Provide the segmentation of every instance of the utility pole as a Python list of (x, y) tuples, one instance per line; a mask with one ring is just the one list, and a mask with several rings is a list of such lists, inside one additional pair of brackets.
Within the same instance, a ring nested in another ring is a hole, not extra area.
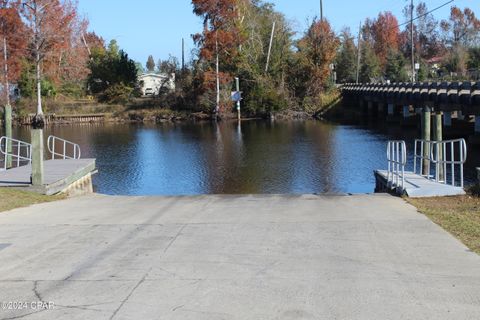
[(320, 0), (320, 21), (323, 21), (323, 0)]
[(360, 22), (359, 26), (358, 39), (358, 43), (357, 48), (358, 46), (357, 59), (357, 63), (356, 80), (357, 85), (359, 82), (360, 69), (361, 57), (361, 35), (362, 23)]
[(182, 71), (186, 70), (185, 69), (185, 53), (184, 55), (185, 49), (185, 45), (184, 38), (182, 38)]
[(91, 49), (90, 48), (86, 40), (84, 33), (82, 31), (82, 38), (83, 44), (84, 44), (86, 48), (90, 58), (92, 59)]
[(216, 100), (215, 115), (216, 119), (218, 118), (218, 114), (220, 109), (220, 88), (219, 69), (219, 61), (218, 42), (218, 38), (216, 38)]
[[(10, 90), (8, 74), (8, 62), (7, 43), (6, 36), (4, 36), (3, 39), (4, 58), (4, 62), (5, 82), (4, 87), (6, 98), (6, 104), (4, 107), (4, 124), (5, 134), (7, 138), (12, 138), (12, 108), (10, 104)], [(5, 159), (6, 163), (6, 168), (10, 168), (12, 165), (12, 159), (11, 155), (13, 147), (12, 142), (7, 140), (6, 147), (7, 155)]]
[(414, 5), (413, 0), (411, 0), (411, 13), (410, 11), (411, 17), (410, 25), (411, 37), (411, 57), (412, 71), (412, 75), (411, 80), (413, 84), (415, 81), (415, 72), (416, 74), (415, 68), (414, 49), (414, 34), (413, 19)]
[(268, 71), (269, 66), (270, 58), (272, 47), (274, 35), (276, 23), (274, 20), (273, 24), (272, 29), (269, 46), (268, 52), (266, 65), (265, 69), (265, 73), (269, 72)]

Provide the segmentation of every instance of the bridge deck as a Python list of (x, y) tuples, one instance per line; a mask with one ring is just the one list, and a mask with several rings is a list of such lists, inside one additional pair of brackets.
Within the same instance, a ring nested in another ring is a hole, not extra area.
[[(406, 195), (410, 197), (430, 197), (449, 196), (464, 195), (465, 193), (464, 189), (460, 187), (454, 187), (450, 185), (447, 185), (433, 181), (412, 172), (405, 172), (405, 184), (403, 189), (401, 193)], [(386, 186), (387, 180), (387, 171), (383, 170), (377, 170), (373, 173), (375, 173), (376, 177), (382, 179)]]
[(34, 191), (45, 194), (51, 195), (62, 191), (72, 183), (76, 181), (90, 173), (94, 172), (95, 168), (95, 159), (80, 159), (76, 160), (48, 160), (44, 162), (44, 187), (32, 187), (30, 178), (32, 170), (31, 165), (27, 165), (11, 169), (4, 171), (0, 171), (0, 187), (16, 187), (25, 188), (30, 191)]

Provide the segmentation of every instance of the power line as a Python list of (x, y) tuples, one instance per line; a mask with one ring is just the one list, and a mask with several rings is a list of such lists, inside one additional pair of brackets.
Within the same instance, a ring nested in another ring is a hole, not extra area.
[[(436, 11), (450, 4), (456, 0), (451, 0), (431, 10), (408, 21), (391, 28), (386, 30), (387, 31), (393, 30), (397, 28), (399, 28), (405, 25), (407, 25), (411, 23)], [(357, 37), (352, 37), (352, 39), (360, 39)]]
[(447, 2), (425, 13), (416, 17), (413, 19), (403, 23), (397, 26), (400, 27), (409, 24), (414, 21), (415, 21), (432, 13), (442, 8), (455, 1), (456, 0), (451, 0)]

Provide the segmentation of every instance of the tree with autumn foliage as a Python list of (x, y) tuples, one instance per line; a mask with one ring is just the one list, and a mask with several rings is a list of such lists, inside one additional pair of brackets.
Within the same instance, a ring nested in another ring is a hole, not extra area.
[[(292, 89), (296, 78), (294, 72), (294, 53), (292, 49), (294, 44), (292, 28), (284, 15), (276, 10), (273, 4), (261, 1), (252, 1), (248, 6), (244, 6), (242, 12), (242, 18), (240, 26), (245, 40), (242, 44), (237, 66), (237, 74), (241, 80), (241, 88), (243, 93), (244, 111), (251, 114), (268, 114), (279, 110), (291, 104), (293, 99)], [(272, 44), (267, 70), (267, 60), (269, 45), (272, 37)]]
[(25, 37), (26, 29), (19, 14), (20, 1), (13, 1), (5, 0), (0, 3), (0, 37), (3, 54), (0, 55), (1, 66), (3, 67), (3, 88), (4, 94), (2, 94), (0, 99), (6, 104), (10, 104), (10, 81), (16, 82), (19, 79), (21, 71), (21, 62), (23, 57), (24, 57), (27, 44)]
[(371, 46), (379, 60), (382, 67), (384, 67), (390, 50), (397, 51), (399, 47), (399, 34), (398, 19), (389, 11), (385, 12), (379, 13), (377, 18), (366, 22), (363, 29), (363, 36), (365, 40), (370, 42)]
[(324, 20), (315, 20), (308, 29), (303, 37), (298, 41), (297, 45), (298, 53), (297, 51), (298, 67), (305, 76), (305, 81), (304, 96), (308, 101), (303, 103), (321, 105), (321, 95), (328, 83), (331, 71), (329, 66), (334, 62), (339, 44), (339, 40), (333, 31), (328, 21)]
[(29, 30), (30, 38), (30, 46), (35, 67), (37, 100), (37, 110), (34, 122), (34, 126), (43, 126), (44, 121), (43, 116), (41, 87), (41, 83), (43, 78), (42, 67), (42, 63), (48, 64), (58, 60), (58, 53), (68, 46), (76, 15), (76, 6), (72, 4), (69, 0), (65, 0), (63, 3), (58, 0), (24, 0), (21, 12)]
[(224, 112), (229, 105), (230, 89), (230, 85), (233, 78), (232, 72), (236, 69), (236, 63), (239, 53), (239, 49), (244, 40), (240, 29), (241, 14), (242, 6), (248, 5), (248, 0), (192, 0), (193, 12), (203, 19), (203, 32), (193, 36), (195, 42), (199, 49), (199, 58), (202, 65), (203, 72), (197, 75), (198, 82), (200, 83), (199, 94), (200, 104), (204, 105), (206, 109), (214, 109), (215, 113), (220, 114)]

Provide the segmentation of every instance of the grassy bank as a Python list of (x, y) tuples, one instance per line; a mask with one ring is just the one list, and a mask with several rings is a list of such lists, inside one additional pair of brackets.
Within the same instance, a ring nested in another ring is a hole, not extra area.
[(480, 255), (480, 198), (476, 196), (468, 195), (466, 196), (452, 197), (432, 198), (407, 199), (408, 202), (417, 207), (419, 211), (427, 216), (434, 222), (459, 239), (468, 247), (473, 251)]
[(58, 196), (46, 196), (34, 193), (22, 191), (14, 189), (6, 188), (0, 188), (0, 212), (11, 210), (17, 208), (26, 207), (35, 204), (60, 200), (66, 197), (62, 195)]

